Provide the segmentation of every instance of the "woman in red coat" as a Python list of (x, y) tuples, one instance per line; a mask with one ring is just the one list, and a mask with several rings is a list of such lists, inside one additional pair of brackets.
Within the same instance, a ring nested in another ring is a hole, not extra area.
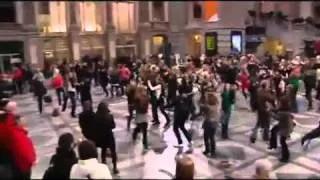
[[(7, 101), (2, 101), (0, 104), (0, 149), (0, 162), (2, 166), (3, 164), (8, 167), (8, 169), (12, 171), (12, 179), (31, 179), (31, 170), (36, 160), (36, 156), (35, 151), (33, 144), (31, 140), (27, 135), (26, 129), (22, 127), (19, 121), (19, 117), (14, 114), (17, 105), (13, 102)], [(6, 157), (7, 162), (3, 162), (3, 157)]]
[(241, 87), (242, 93), (246, 100), (247, 100), (248, 95), (248, 91), (250, 84), (249, 74), (244, 70), (243, 69), (239, 77), (241, 83)]
[(62, 76), (59, 71), (60, 70), (56, 68), (55, 67), (52, 81), (52, 85), (55, 90), (57, 95), (58, 101), (59, 106), (61, 106), (62, 98), (64, 95), (64, 91), (63, 87), (64, 83), (64, 80)]

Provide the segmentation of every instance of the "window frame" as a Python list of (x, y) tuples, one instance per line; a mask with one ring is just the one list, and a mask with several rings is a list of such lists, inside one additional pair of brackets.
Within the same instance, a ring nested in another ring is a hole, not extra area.
[[(112, 22), (115, 28), (116, 35), (117, 34), (133, 34), (137, 32), (137, 28), (136, 13), (136, 3), (133, 1), (115, 1), (117, 2), (112, 2)], [(128, 32), (121, 31), (120, 18), (121, 18), (118, 13), (119, 11), (118, 8), (118, 4), (120, 4), (121, 3), (125, 3), (128, 5), (133, 5), (132, 9), (130, 8), (128, 8), (127, 14), (128, 22), (133, 22), (133, 24), (131, 23), (129, 23), (128, 28)], [(116, 10), (114, 11), (118, 12), (115, 14), (113, 14), (113, 9), (115, 6)], [(133, 15), (131, 18), (131, 14)]]

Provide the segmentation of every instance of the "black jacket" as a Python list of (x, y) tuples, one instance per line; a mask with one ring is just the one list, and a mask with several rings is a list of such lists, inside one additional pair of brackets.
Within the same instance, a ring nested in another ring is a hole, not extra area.
[(77, 163), (78, 160), (74, 151), (73, 150), (66, 152), (62, 150), (58, 149), (55, 155), (53, 155), (50, 161), (50, 166), (46, 171), (43, 177), (44, 180), (49, 179), (64, 179), (62, 180), (70, 179), (70, 172), (73, 165)]
[(96, 137), (96, 130), (95, 126), (96, 122), (96, 114), (92, 111), (83, 111), (85, 112), (80, 113), (79, 118), (79, 123), (82, 133), (84, 136), (86, 138), (90, 140), (95, 141)]
[(104, 147), (109, 146), (115, 143), (114, 140), (114, 136), (112, 131), (116, 126), (113, 115), (109, 112), (107, 112), (109, 113), (103, 116), (97, 114), (96, 117), (97, 121), (96, 126), (96, 131), (97, 135), (96, 142), (97, 147)]

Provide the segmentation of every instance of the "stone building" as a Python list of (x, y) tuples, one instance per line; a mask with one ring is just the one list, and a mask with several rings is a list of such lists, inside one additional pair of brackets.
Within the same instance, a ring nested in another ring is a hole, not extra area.
[[(13, 53), (20, 53), (23, 61), (36, 65), (43, 65), (44, 59), (60, 60), (64, 58), (72, 60), (78, 60), (86, 54), (100, 54), (107, 59), (112, 59), (118, 56), (128, 56), (132, 55), (141, 56), (156, 54), (163, 51), (164, 44), (171, 43), (171, 53), (199, 55), (205, 53), (209, 55), (218, 53), (227, 54), (235, 50), (245, 52), (245, 28), (249, 10), (261, 8), (261, 3), (253, 1), (133, 1), (102, 2), (92, 1), (74, 2), (60, 1), (36, 2), (16, 1), (0, 3), (0, 54)], [(309, 3), (293, 4), (287, 5), (269, 6), (295, 14), (302, 8), (302, 15), (307, 16), (305, 9), (311, 5)], [(279, 34), (270, 30), (271, 34)], [(288, 11), (293, 8), (296, 11)]]

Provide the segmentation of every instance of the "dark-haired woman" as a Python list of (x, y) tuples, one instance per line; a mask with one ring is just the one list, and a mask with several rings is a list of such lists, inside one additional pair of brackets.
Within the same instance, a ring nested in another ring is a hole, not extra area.
[(63, 134), (59, 137), (58, 146), (56, 150), (56, 154), (53, 155), (50, 161), (50, 166), (45, 173), (43, 178), (44, 180), (51, 179), (69, 179), (70, 173), (70, 171), (73, 165), (77, 163), (78, 160), (74, 151), (73, 148), (75, 144), (74, 140), (73, 135), (69, 133), (64, 133), (66, 134)]
[(107, 102), (104, 100), (99, 103), (96, 114), (96, 118), (97, 124), (96, 131), (97, 135), (96, 142), (97, 147), (98, 147), (102, 148), (101, 155), (102, 163), (106, 163), (107, 152), (107, 148), (109, 148), (111, 152), (112, 161), (113, 165), (113, 170), (114, 174), (118, 174), (119, 172), (117, 168), (117, 160), (116, 145), (114, 135), (112, 131), (116, 126), (114, 120), (113, 116), (110, 112)]

